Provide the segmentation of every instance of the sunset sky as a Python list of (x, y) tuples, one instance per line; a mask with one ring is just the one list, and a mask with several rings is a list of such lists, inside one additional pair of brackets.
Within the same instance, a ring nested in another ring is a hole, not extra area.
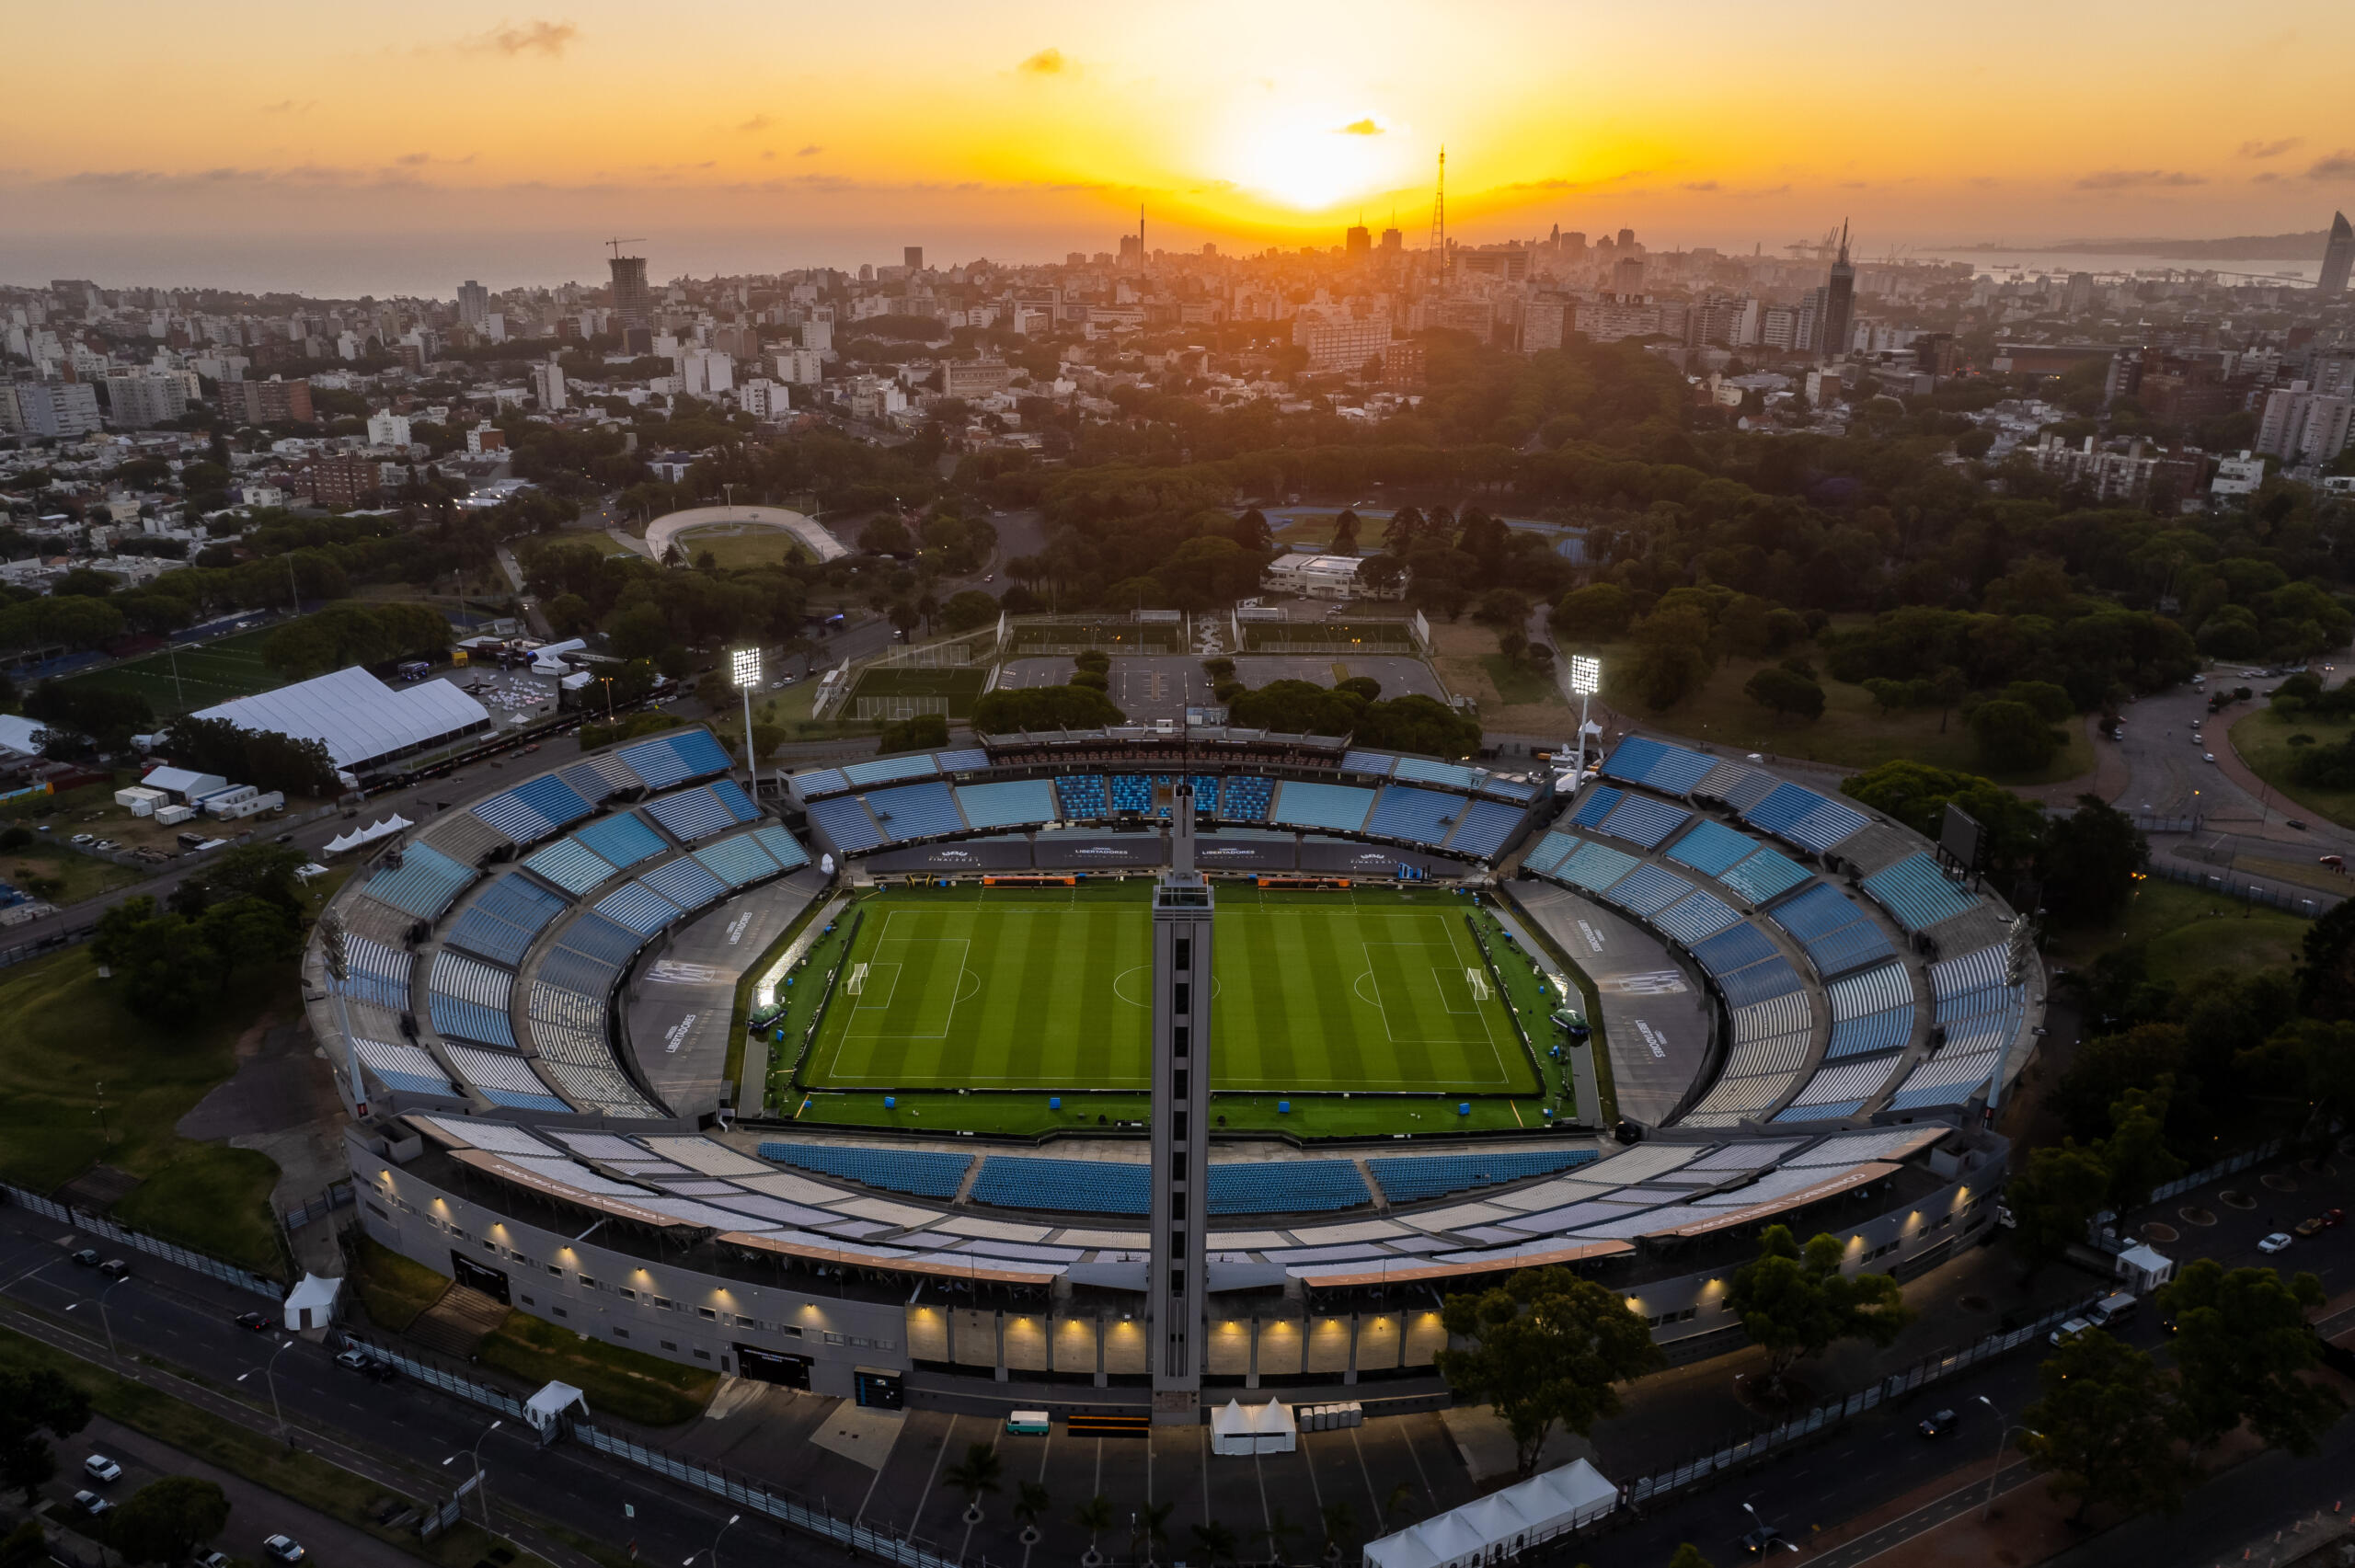
[(20, 7), (9, 25), (11, 70), (0, 116), (0, 281), (112, 267), (114, 281), (188, 281), (207, 258), (280, 252), (332, 271), (374, 251), (425, 253), (492, 280), (503, 259), (546, 282), (544, 254), (581, 255), (568, 275), (595, 275), (600, 236), (641, 236), (658, 276), (695, 267), (883, 261), (918, 242), (935, 258), (1047, 258), (1106, 248), (1145, 202), (1155, 246), (1331, 243), (1358, 214), (1424, 242), (1436, 151), (1448, 148), (1451, 231), (1470, 241), (1628, 224), (1651, 242), (1779, 246), (1852, 215), (1866, 249), (2096, 235), (2200, 236), (2316, 229), (2355, 199), (2355, 128), (2345, 84), (2355, 12), (2306, 0), (2249, 12), (2164, 0), (2137, 4), (1539, 4), (1508, 0), (1089, 4), (612, 4), (585, 0), (504, 15), (437, 0), (391, 6), (130, 0), (106, 7)]

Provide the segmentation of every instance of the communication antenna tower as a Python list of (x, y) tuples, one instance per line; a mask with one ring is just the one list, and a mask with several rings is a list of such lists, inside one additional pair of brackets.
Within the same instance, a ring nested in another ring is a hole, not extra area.
[(1448, 261), (1445, 246), (1445, 211), (1444, 182), (1445, 155), (1443, 145), (1438, 155), (1438, 177), (1433, 204), (1429, 250), (1436, 287), (1443, 292), (1445, 287)]

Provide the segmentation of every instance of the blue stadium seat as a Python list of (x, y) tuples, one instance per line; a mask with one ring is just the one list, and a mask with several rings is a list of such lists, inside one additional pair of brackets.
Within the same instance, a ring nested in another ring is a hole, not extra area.
[(936, 764), (931, 754), (913, 754), (880, 758), (845, 765), (841, 771), (853, 786), (863, 788), (936, 775)]
[(593, 807), (560, 778), (546, 775), (489, 797), (473, 808), (474, 816), (519, 843), (531, 843), (592, 814)]
[(763, 1142), (758, 1147), (759, 1157), (771, 1162), (856, 1182), (867, 1186), (934, 1199), (954, 1197), (976, 1158), (972, 1155), (817, 1144)]
[(891, 840), (902, 841), (930, 838), (964, 831), (966, 824), (958, 811), (951, 786), (936, 781), (872, 791), (863, 797), (878, 827)]
[(640, 876), (639, 883), (685, 910), (696, 910), (727, 896), (728, 885), (690, 856), (665, 864)]
[(1455, 825), (1456, 817), (1469, 803), (1464, 797), (1401, 784), (1382, 786), (1363, 830), (1370, 835), (1438, 846)]
[(1064, 775), (1054, 780), (1057, 795), (1062, 804), (1061, 817), (1067, 820), (1100, 820), (1111, 814), (1104, 780), (1099, 774)]
[(712, 875), (732, 887), (741, 887), (775, 875), (780, 868), (753, 835), (747, 833), (722, 839), (694, 852), (693, 858)]
[(1862, 913), (1837, 887), (1822, 883), (1774, 909), (1769, 918), (1802, 942), (1818, 938), (1864, 917)]
[(738, 826), (738, 819), (706, 786), (651, 798), (643, 804), (645, 812), (673, 838), (686, 844)]
[(1576, 1150), (1514, 1153), (1476, 1153), (1458, 1155), (1368, 1158), (1365, 1164), (1392, 1205), (1404, 1205), (1448, 1196), (1453, 1193), (1575, 1169), (1599, 1158), (1593, 1150)]
[(810, 856), (802, 844), (782, 827), (771, 823), (753, 830), (751, 835), (784, 870), (790, 871), (810, 864)]
[(1395, 754), (1381, 752), (1349, 750), (1345, 753), (1340, 765), (1340, 772), (1350, 773), (1371, 774), (1387, 778), (1399, 760)]
[(1601, 772), (1604, 776), (1639, 784), (1650, 769), (1664, 758), (1671, 749), (1660, 742), (1638, 737), (1626, 738), (1602, 765)]
[(671, 846), (633, 812), (624, 812), (578, 829), (571, 836), (597, 854), (622, 869), (667, 852)]
[(1655, 926), (1689, 946), (1740, 921), (1739, 913), (1708, 892), (1696, 890), (1689, 897), (1652, 916)]
[(1828, 799), (1788, 825), (1783, 835), (1792, 841), (1820, 853), (1828, 852), (1870, 825), (1870, 818), (1848, 807)]
[(1903, 1047), (1911, 1038), (1914, 1019), (1914, 1007), (1909, 1003), (1833, 1024), (1826, 1055), (1828, 1060)]
[(1692, 947), (1693, 956), (1711, 974), (1719, 977), (1778, 956), (1773, 942), (1752, 924), (1744, 922)]
[(1641, 918), (1648, 918), (1693, 893), (1693, 884), (1659, 865), (1640, 865), (1606, 890), (1603, 896), (1607, 900)]
[(699, 778), (727, 773), (732, 765), (728, 753), (708, 731), (697, 728), (670, 738), (668, 743), (689, 778)]
[(1549, 832), (1543, 837), (1522, 860), (1522, 864), (1524, 869), (1542, 875), (1550, 875), (1557, 869), (1563, 860), (1579, 847), (1582, 841), (1559, 832)]
[(684, 912), (678, 906), (635, 880), (613, 891), (594, 906), (596, 912), (641, 935), (649, 935), (668, 925)]
[(1275, 784), (1270, 779), (1256, 776), (1234, 776), (1223, 780), (1217, 816), (1223, 820), (1245, 822), (1265, 822), (1272, 807)]
[(856, 796), (839, 796), (809, 804), (809, 818), (841, 852), (853, 854), (873, 849), (885, 841), (863, 803)]
[(764, 816), (763, 810), (743, 787), (732, 778), (723, 778), (716, 781), (709, 786), (712, 794), (739, 824), (760, 821)]
[(1634, 856), (1599, 843), (1586, 843), (1559, 864), (1552, 875), (1559, 881), (1599, 894), (1627, 875), (1638, 863)]
[(521, 862), (526, 868), (541, 877), (578, 897), (618, 875), (618, 868), (580, 843), (576, 837), (567, 836), (536, 851)]
[(967, 824), (975, 829), (1027, 828), (1055, 819), (1059, 816), (1054, 789), (1048, 780), (1022, 780), (956, 786), (956, 795)]
[(1468, 802), (1446, 847), (1450, 853), (1484, 861), (1492, 859), (1521, 823), (1526, 807), (1494, 800), (1477, 799)]
[(934, 762), (942, 774), (957, 774), (984, 771), (990, 767), (990, 761), (985, 749), (961, 749), (934, 753)]
[(511, 1048), (516, 1047), (510, 1015), (473, 1001), (434, 992), (428, 999), (431, 1019), (437, 1034)]
[(1288, 781), (1280, 787), (1270, 816), (1273, 821), (1283, 826), (1351, 833), (1361, 831), (1374, 799), (1374, 791), (1361, 787)]
[(1703, 819), (1668, 850), (1668, 858), (1714, 878), (1725, 872), (1760, 849), (1758, 841), (1712, 820)]
[(1685, 749), (1668, 747), (1645, 773), (1640, 782), (1664, 794), (1684, 795), (1719, 765), (1717, 758)]
[(1804, 983), (1788, 961), (1779, 956), (1717, 977), (1729, 1007), (1738, 1008), (1769, 1001), (1804, 989)]
[(1396, 761), (1393, 775), (1398, 781), (1431, 784), (1468, 794), (1478, 786), (1480, 776), (1475, 770), (1465, 765), (1419, 757), (1403, 756)]
[(1626, 797), (1626, 791), (1605, 785), (1593, 785), (1590, 789), (1570, 816), (1569, 823), (1581, 828), (1593, 829)]
[[(668, 737), (624, 748), (616, 754), (651, 790), (666, 789), (698, 775)], [(721, 762), (724, 768), (726, 761), (723, 753)]]
[(1918, 852), (1864, 879), (1862, 887), (1909, 931), (1920, 932), (1974, 908), (1981, 902), (1979, 897), (1951, 881), (1928, 853)]
[(411, 986), (415, 955), (355, 933), (346, 933), (346, 979), (328, 982), (331, 991), (362, 999), (398, 1013), (411, 1006)]
[(1145, 1215), (1150, 1207), (1150, 1167), (1142, 1162), (1001, 1156), (985, 1157), (970, 1193), (973, 1202), (1005, 1208), (1037, 1208), (1064, 1212), (1111, 1215)]
[(1813, 874), (1772, 848), (1763, 848), (1729, 869), (1718, 877), (1723, 884), (1753, 904), (1762, 904), (1812, 879)]
[(1827, 978), (1844, 973), (1866, 964), (1878, 962), (1893, 956), (1895, 950), (1878, 926), (1862, 917), (1855, 922), (1802, 944), (1820, 975)]
[(364, 886), (369, 896), (414, 916), (428, 920), (438, 919), (461, 891), (481, 875), (476, 868), (456, 861), (426, 844), (414, 842), (403, 851), (403, 863), (399, 870), (377, 872)]
[(1153, 782), (1147, 774), (1114, 774), (1108, 777), (1110, 808), (1113, 813), (1147, 813), (1153, 809)]
[(1189, 781), (1194, 788), (1196, 816), (1219, 816), (1220, 781), (1215, 775), (1192, 775)]
[(519, 962), (539, 933), (568, 908), (566, 898), (520, 876), (510, 874), (488, 887), (449, 929), (447, 942), (497, 962), (511, 965)]
[(1648, 797), (1630, 795), (1599, 825), (1597, 831), (1649, 849), (1664, 841), (1692, 818), (1689, 811)]
[(1306, 1160), (1214, 1164), (1209, 1170), (1207, 1211), (1213, 1216), (1326, 1212), (1369, 1205), (1373, 1197), (1352, 1160)]

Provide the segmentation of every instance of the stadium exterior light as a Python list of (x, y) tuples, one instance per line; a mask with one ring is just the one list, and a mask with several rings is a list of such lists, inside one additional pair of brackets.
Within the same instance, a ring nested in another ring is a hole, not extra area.
[(751, 693), (761, 679), (763, 659), (761, 648), (754, 647), (731, 650), (730, 658), (731, 680), (743, 695), (745, 742), (748, 776), (752, 782), (757, 795), (757, 759), (753, 742)]
[(1584, 774), (1588, 732), (1588, 710), (1591, 696), (1599, 692), (1602, 679), (1602, 661), (1593, 656), (1573, 655), (1569, 666), (1570, 690), (1580, 697), (1578, 744), (1578, 777), (1582, 779)]

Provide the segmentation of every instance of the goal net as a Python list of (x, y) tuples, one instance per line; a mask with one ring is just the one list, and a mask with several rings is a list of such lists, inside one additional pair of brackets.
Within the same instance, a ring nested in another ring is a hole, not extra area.
[(1467, 967), (1465, 972), (1467, 986), (1474, 1000), (1483, 1001), (1489, 1000), (1491, 995), (1490, 987), (1487, 979), (1476, 967)]
[(846, 994), (856, 996), (863, 992), (869, 968), (868, 963), (861, 962), (853, 966), (844, 982)]

